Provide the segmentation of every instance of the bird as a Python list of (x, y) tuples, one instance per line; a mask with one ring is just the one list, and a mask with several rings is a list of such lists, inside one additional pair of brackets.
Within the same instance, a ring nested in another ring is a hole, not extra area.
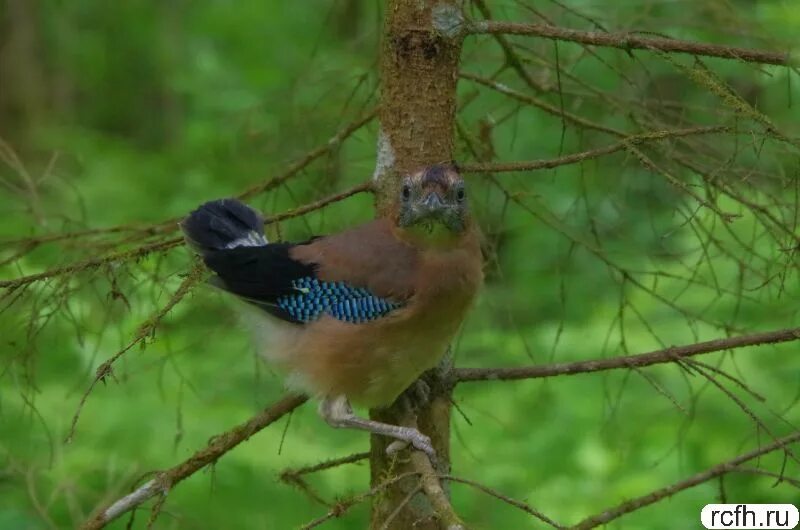
[(357, 429), (392, 438), (402, 447), (410, 445), (435, 458), (430, 438), (414, 427), (388, 424), (356, 415), (352, 407), (381, 408), (390, 405), (424, 373), (438, 364), (469, 311), (484, 281), (479, 231), (469, 205), (464, 179), (454, 164), (435, 164), (401, 175), (392, 188), (388, 211), (374, 220), (332, 235), (316, 236), (301, 242), (269, 242), (264, 233), (264, 216), (234, 198), (219, 199), (202, 204), (179, 223), (185, 240), (213, 273), (209, 283), (243, 300), (261, 357), (286, 373), (287, 386), (319, 399), (320, 416), (332, 427)]

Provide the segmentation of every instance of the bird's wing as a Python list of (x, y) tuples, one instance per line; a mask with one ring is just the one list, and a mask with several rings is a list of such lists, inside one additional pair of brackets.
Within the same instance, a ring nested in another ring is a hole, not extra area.
[(401, 301), (406, 301), (414, 295), (419, 267), (419, 255), (416, 249), (398, 239), (393, 232), (391, 222), (385, 219), (380, 219), (337, 234), (313, 240), (305, 244), (296, 246), (289, 251), (295, 259), (305, 264), (314, 264), (318, 278), (325, 281), (336, 281), (367, 289), (379, 297)]
[(385, 245), (369, 241), (376, 236), (372, 231), (355, 229), (355, 237), (346, 233), (313, 239), (301, 244), (276, 243), (258, 246), (248, 246), (205, 252), (204, 261), (216, 274), (213, 283), (285, 321), (302, 324), (312, 322), (325, 314), (346, 322), (359, 323), (381, 318), (403, 306), (408, 297), (409, 288), (399, 289), (395, 284), (399, 274), (395, 267), (380, 266), (381, 262), (391, 262), (391, 256), (385, 254)]
[(409, 286), (397, 282), (409, 268), (403, 258), (406, 249), (394, 237), (387, 221), (376, 221), (336, 235), (311, 239), (299, 244), (269, 243), (263, 232), (263, 219), (259, 213), (235, 199), (221, 199), (205, 203), (189, 214), (180, 224), (188, 243), (201, 254), (207, 266), (216, 273), (212, 283), (260, 307), (278, 318), (295, 323), (306, 323), (317, 319), (326, 314), (341, 320), (356, 323), (377, 319), (400, 307), (409, 296)]
[(305, 277), (313, 277), (315, 273), (313, 266), (300, 263), (290, 258), (288, 253), (292, 245), (284, 243), (273, 243), (259, 246), (246, 246), (229, 249), (221, 249), (204, 253), (204, 260), (207, 266), (217, 274), (211, 279), (211, 283), (241, 298), (262, 308), (280, 318), (292, 321), (289, 315), (279, 309), (279, 301), (284, 297), (294, 294), (293, 282)]

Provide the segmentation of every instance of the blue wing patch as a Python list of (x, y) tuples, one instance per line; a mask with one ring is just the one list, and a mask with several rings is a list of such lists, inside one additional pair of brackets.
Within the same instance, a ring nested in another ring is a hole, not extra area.
[(353, 287), (342, 282), (331, 282), (321, 281), (313, 277), (303, 277), (292, 281), (292, 286), (295, 292), (281, 296), (276, 301), (276, 305), (291, 316), (296, 322), (309, 322), (320, 318), (323, 314), (327, 314), (339, 320), (354, 323), (361, 323), (377, 319), (402, 306), (402, 304), (376, 296), (366, 289)]

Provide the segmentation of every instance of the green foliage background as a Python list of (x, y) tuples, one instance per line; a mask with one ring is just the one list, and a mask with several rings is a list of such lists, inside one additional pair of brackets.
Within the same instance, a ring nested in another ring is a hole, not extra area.
[[(204, 200), (234, 194), (270, 177), (375, 105), (381, 3), (354, 0), (289, 2), (265, 1), (132, 2), (9, 0), (0, 6), (0, 136), (14, 148), (35, 184), (28, 188), (18, 166), (0, 166), (0, 238), (6, 242), (37, 234), (157, 222), (183, 215)], [(12, 304), (4, 297), (0, 319), (0, 529), (74, 528), (98, 505), (122, 494), (145, 472), (172, 465), (283, 394), (281, 378), (257, 360), (229, 300), (208, 288), (198, 288), (169, 314), (146, 345), (123, 356), (112, 377), (90, 394), (71, 443), (64, 443), (75, 409), (97, 366), (129, 341), (140, 324), (165, 303), (188, 269), (190, 256), (184, 249), (78, 274), (64, 284), (28, 289)], [(606, 357), (743, 332), (797, 326), (800, 295), (795, 255), (759, 236), (752, 241), (762, 257), (743, 262), (771, 278), (762, 282), (742, 275), (742, 263), (718, 252), (704, 261), (698, 238), (678, 213), (686, 197), (626, 154), (541, 172), (497, 175), (508, 195), (483, 175), (470, 176), (471, 195), (488, 240), (487, 287), (454, 347), (459, 366), (505, 366)], [(702, 378), (668, 364), (637, 372), (620, 371), (533, 381), (476, 383), (459, 386), (455, 398), (464, 415), (453, 414), (453, 474), (480, 481), (566, 524), (772, 441), (730, 398)], [(332, 430), (308, 406), (258, 435), (171, 492), (155, 528), (295, 528), (328, 510), (278, 479), (279, 471), (367, 449), (366, 435)], [(664, 121), (680, 125), (734, 122), (717, 98), (650, 53), (601, 50), (587, 57), (577, 45), (559, 43), (559, 60), (570, 66), (559, 80), (533, 58), (555, 56), (552, 42), (517, 38), (531, 72), (542, 84), (564, 82), (568, 110), (608, 126), (630, 130), (631, 116), (606, 104), (569, 76), (630, 101), (632, 115), (651, 98), (679, 102), (681, 110)], [(609, 28), (642, 30), (705, 41), (779, 49), (800, 30), (800, 12), (790, 1), (728, 2), (570, 2)], [(500, 160), (545, 159), (606, 144), (615, 139), (567, 127), (559, 119), (462, 80), (463, 127)], [(763, 404), (728, 384), (776, 434), (789, 432), (800, 419), (800, 352), (796, 343), (710, 355), (703, 360), (737, 375), (767, 398)], [(281, 212), (370, 178), (377, 130), (374, 122), (283, 187), (250, 201), (266, 212)], [(709, 65), (789, 134), (797, 134), (797, 76), (783, 69), (712, 60)], [(714, 480), (619, 520), (612, 528), (697, 528), (701, 506), (720, 499), (722, 484)], [(272, 238), (294, 239), (348, 227), (372, 217), (371, 198), (362, 195), (269, 229)], [(537, 528), (542, 524), (464, 485), (453, 485), (454, 506), (474, 528)], [(733, 474), (723, 481), (728, 502), (799, 502), (799, 489), (758, 475)], [(89, 257), (79, 241), (43, 246), (0, 269), (0, 278), (13, 278)], [(784, 176), (790, 185), (776, 191), (789, 202), (796, 200), (797, 154), (766, 141), (764, 150), (740, 148), (738, 162)], [(310, 483), (326, 500), (341, 498), (368, 488), (367, 465), (353, 464), (313, 476)], [(597, 236), (607, 257), (627, 268), (667, 271), (677, 276), (646, 279), (661, 298), (633, 286), (579, 243)], [(465, 46), (463, 70), (490, 76), (503, 62), (492, 38), (471, 38)], [(759, 232), (759, 217), (743, 212), (728, 229), (708, 224), (727, 243)], [(594, 25), (553, 2), (532, 3), (561, 24), (589, 29)], [(497, 19), (538, 20), (527, 6), (510, 2), (493, 6)], [(363, 528), (369, 509), (365, 504), (326, 525), (330, 528)], [(784, 459), (778, 453), (759, 460), (758, 466), (780, 474)], [(520, 91), (530, 91), (506, 70), (500, 80)], [(784, 474), (799, 479), (797, 462), (787, 460)], [(541, 97), (557, 107), (565, 101), (552, 90)], [(0, 256), (5, 261), (18, 246), (4, 243)], [(731, 142), (709, 138), (710, 148), (726, 149)], [(475, 157), (461, 137), (461, 160)], [(138, 513), (133, 528), (145, 528), (146, 512)], [(738, 208), (722, 197), (720, 207)], [(125, 529), (125, 517), (110, 527)], [(697, 283), (686, 284), (687, 268)]]

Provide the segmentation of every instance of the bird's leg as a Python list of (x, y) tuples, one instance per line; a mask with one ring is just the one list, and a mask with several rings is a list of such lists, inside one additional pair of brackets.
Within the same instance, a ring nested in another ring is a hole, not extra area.
[[(429, 404), (432, 392), (429, 384), (425, 381), (423, 377), (420, 377), (405, 390), (398, 398), (404, 405), (409, 416), (406, 420), (411, 422), (410, 426), (416, 427), (416, 421), (414, 417), (417, 411)], [(408, 446), (408, 442), (403, 440), (397, 439), (386, 447), (386, 453), (392, 455), (404, 449)], [(432, 463), (436, 461), (434, 458), (430, 458)]]
[(394, 425), (363, 418), (355, 415), (349, 402), (344, 395), (333, 397), (327, 397), (320, 403), (319, 412), (323, 419), (330, 425), (337, 428), (349, 428), (362, 430), (372, 433), (394, 438), (410, 444), (429, 455), (430, 459), (435, 459), (435, 453), (429, 437), (423, 434), (417, 428)]

